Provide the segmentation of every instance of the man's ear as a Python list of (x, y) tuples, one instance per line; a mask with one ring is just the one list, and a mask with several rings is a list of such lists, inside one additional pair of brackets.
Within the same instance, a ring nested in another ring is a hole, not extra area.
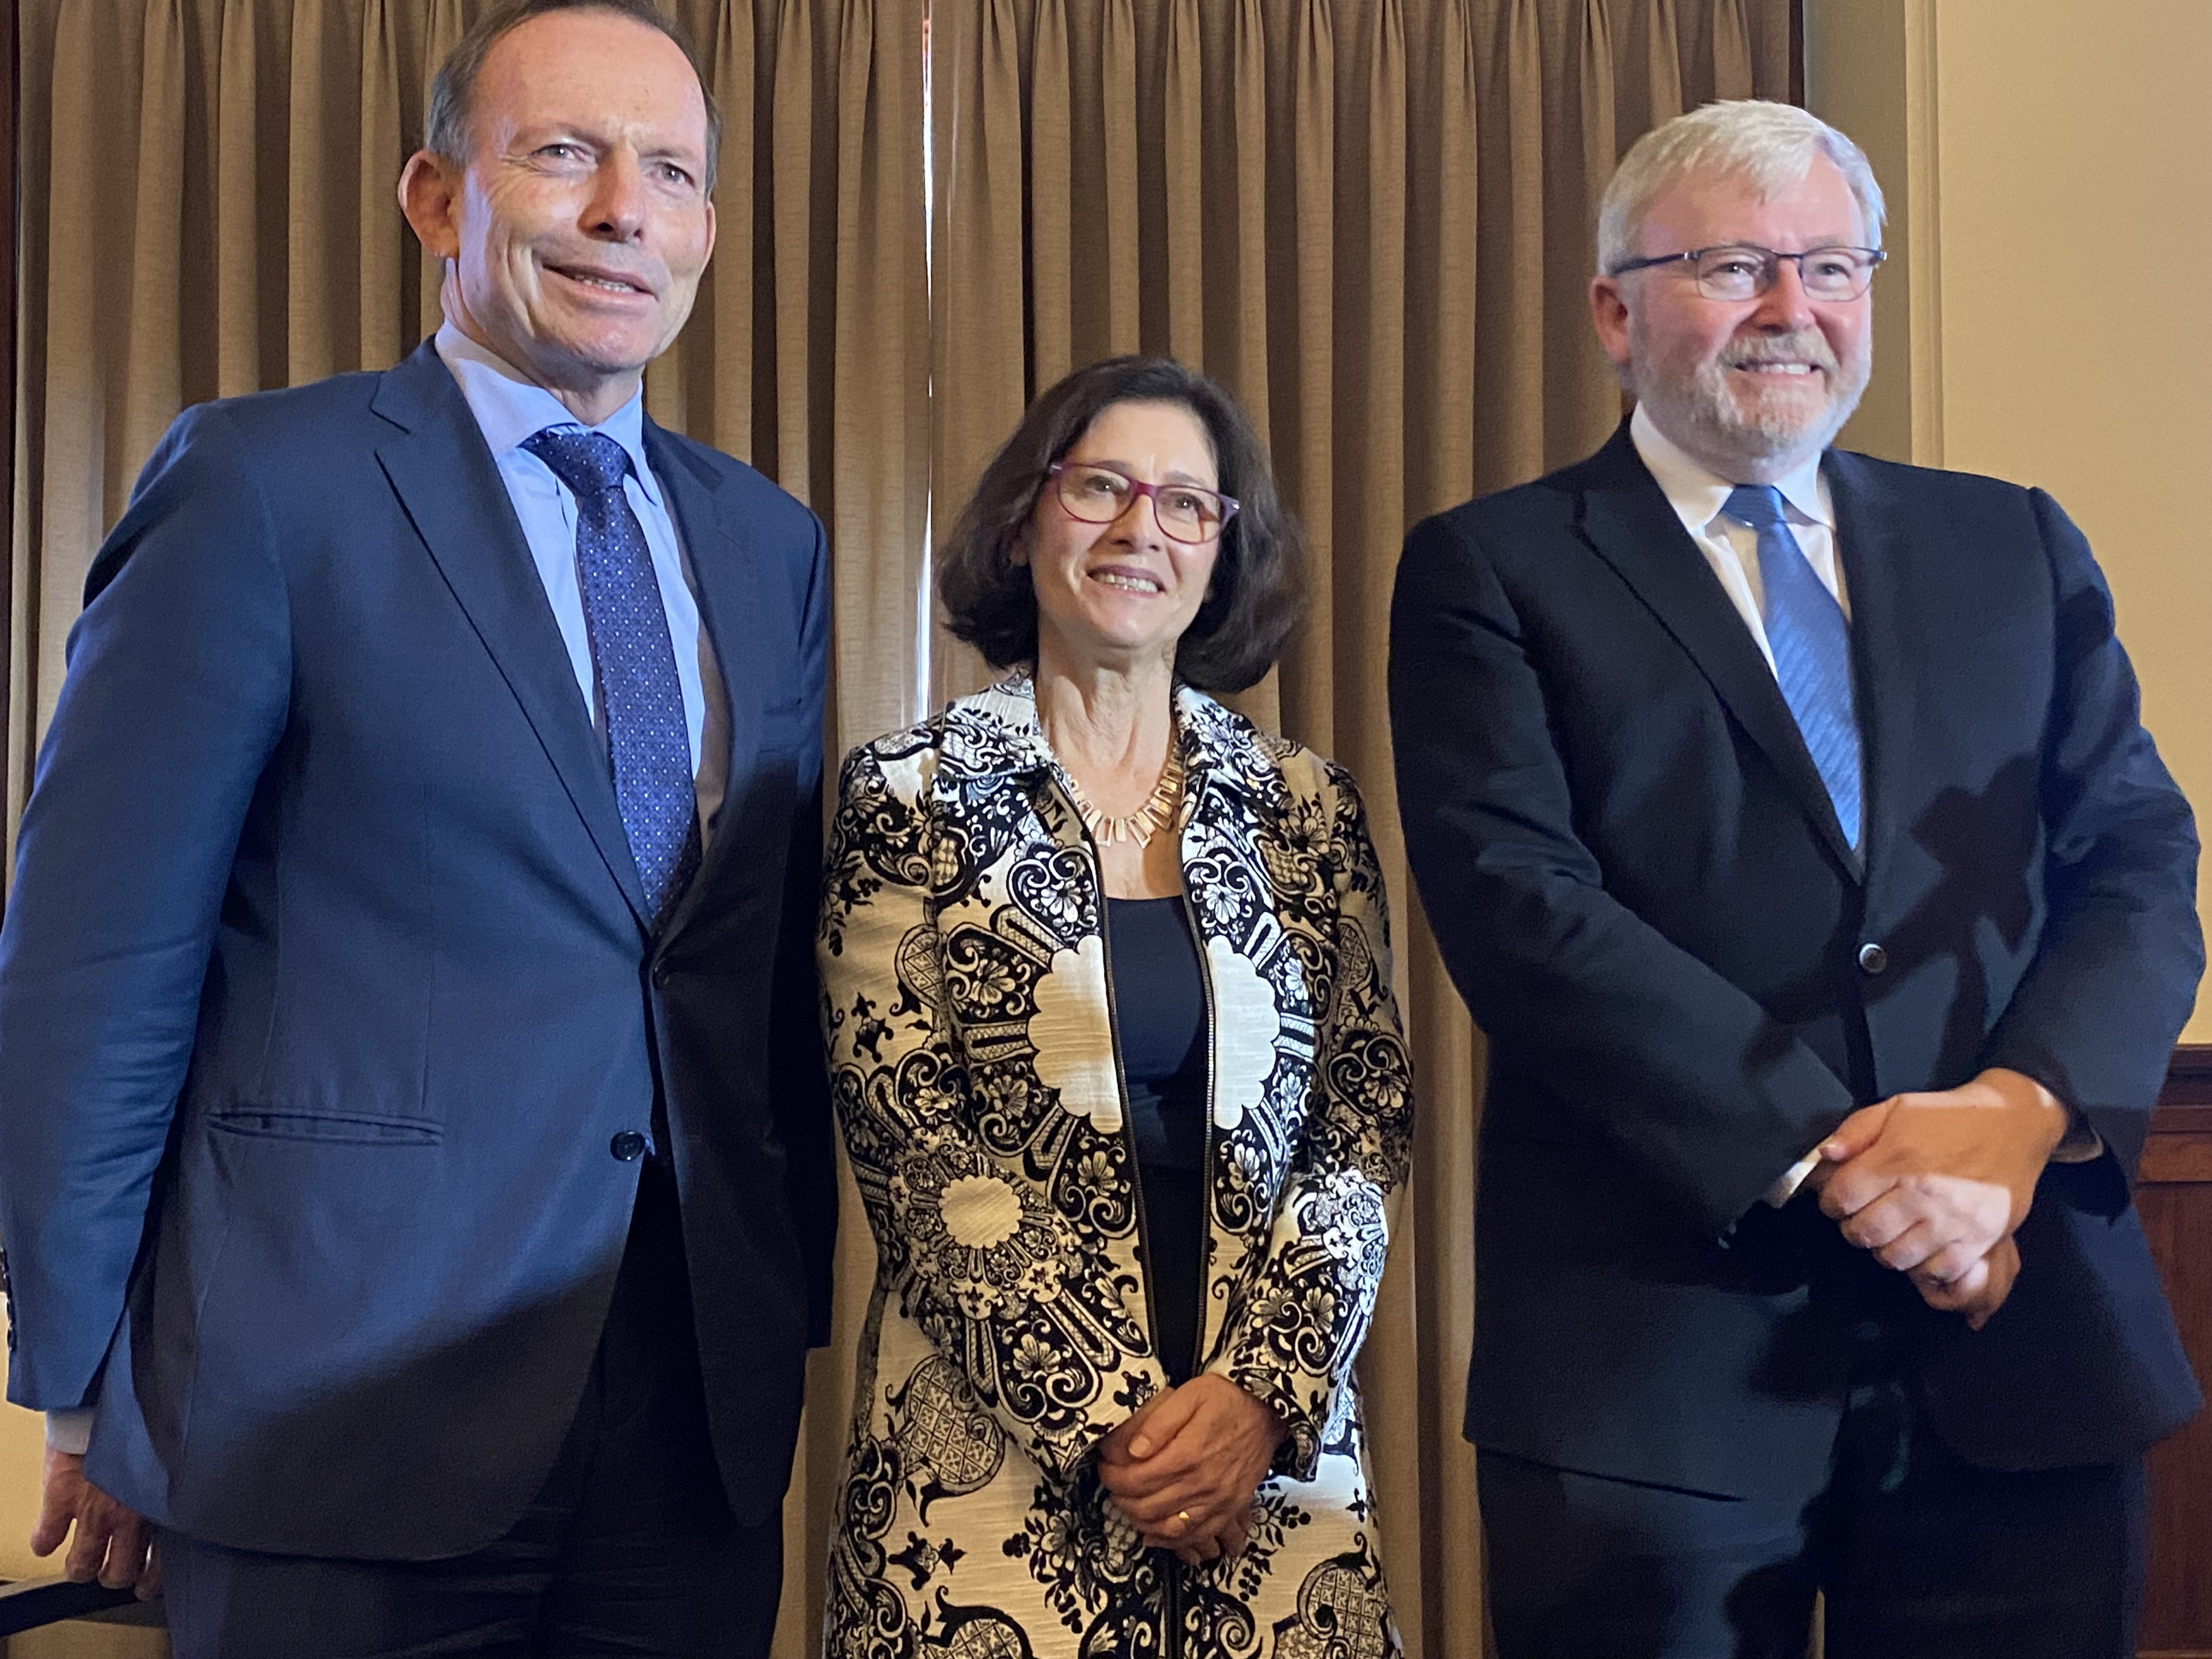
[(1592, 278), (1588, 292), (1594, 328), (1605, 353), (1616, 368), (1625, 368), (1630, 361), (1630, 319), (1627, 304), (1620, 291), (1620, 279), (1601, 274)]
[(396, 191), (401, 210), (425, 250), (442, 261), (457, 258), (460, 245), (457, 208), (463, 183), (462, 170), (429, 149), (417, 150), (404, 165)]

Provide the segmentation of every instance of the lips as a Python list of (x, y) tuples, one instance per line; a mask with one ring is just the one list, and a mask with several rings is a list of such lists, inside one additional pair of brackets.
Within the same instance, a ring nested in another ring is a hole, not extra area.
[(1109, 566), (1094, 568), (1085, 573), (1087, 580), (1121, 591), (1142, 593), (1160, 593), (1165, 591), (1164, 584), (1148, 572), (1127, 567)]
[(548, 269), (579, 287), (612, 297), (632, 295), (642, 298), (653, 298), (653, 290), (641, 279), (630, 274), (599, 267), (581, 265), (550, 265)]
[(1736, 340), (1725, 362), (1733, 372), (1779, 379), (1809, 379), (1816, 374), (1832, 376), (1838, 366), (1826, 341), (1811, 331), (1796, 331), (1790, 334)]

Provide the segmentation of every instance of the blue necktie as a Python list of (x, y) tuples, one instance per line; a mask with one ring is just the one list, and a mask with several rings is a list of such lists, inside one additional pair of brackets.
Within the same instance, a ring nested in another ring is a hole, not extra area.
[(522, 447), (538, 457), (571, 490), (578, 509), (577, 563), (590, 649), (602, 701), (618, 808), (649, 906), (658, 921), (684, 889), (697, 864), (696, 799), (688, 729), (666, 614), (647, 542), (623, 490), (629, 458), (621, 445), (604, 434), (550, 428), (527, 439)]
[(1755, 532), (1763, 592), (1763, 619), (1780, 689), (1831, 799), (1847, 842), (1856, 849), (1862, 836), (1862, 746), (1853, 702), (1848, 624), (1840, 605), (1812, 568), (1786, 523), (1780, 491), (1771, 484), (1734, 488), (1722, 510)]

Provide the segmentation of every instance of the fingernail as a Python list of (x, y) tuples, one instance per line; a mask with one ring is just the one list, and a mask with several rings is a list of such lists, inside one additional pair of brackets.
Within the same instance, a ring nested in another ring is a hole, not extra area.
[(1132, 1440), (1129, 1446), (1129, 1451), (1133, 1456), (1142, 1457), (1149, 1455), (1152, 1449), (1152, 1443), (1146, 1437), (1139, 1436)]

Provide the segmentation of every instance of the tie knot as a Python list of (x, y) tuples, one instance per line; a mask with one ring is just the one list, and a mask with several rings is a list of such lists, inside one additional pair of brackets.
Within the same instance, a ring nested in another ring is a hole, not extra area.
[(1778, 488), (1770, 485), (1740, 485), (1734, 488), (1723, 504), (1723, 514), (1759, 532), (1781, 526), (1785, 521), (1783, 500)]
[(629, 468), (629, 455), (619, 443), (605, 434), (584, 430), (548, 428), (526, 439), (521, 447), (536, 455), (579, 497), (619, 490)]

